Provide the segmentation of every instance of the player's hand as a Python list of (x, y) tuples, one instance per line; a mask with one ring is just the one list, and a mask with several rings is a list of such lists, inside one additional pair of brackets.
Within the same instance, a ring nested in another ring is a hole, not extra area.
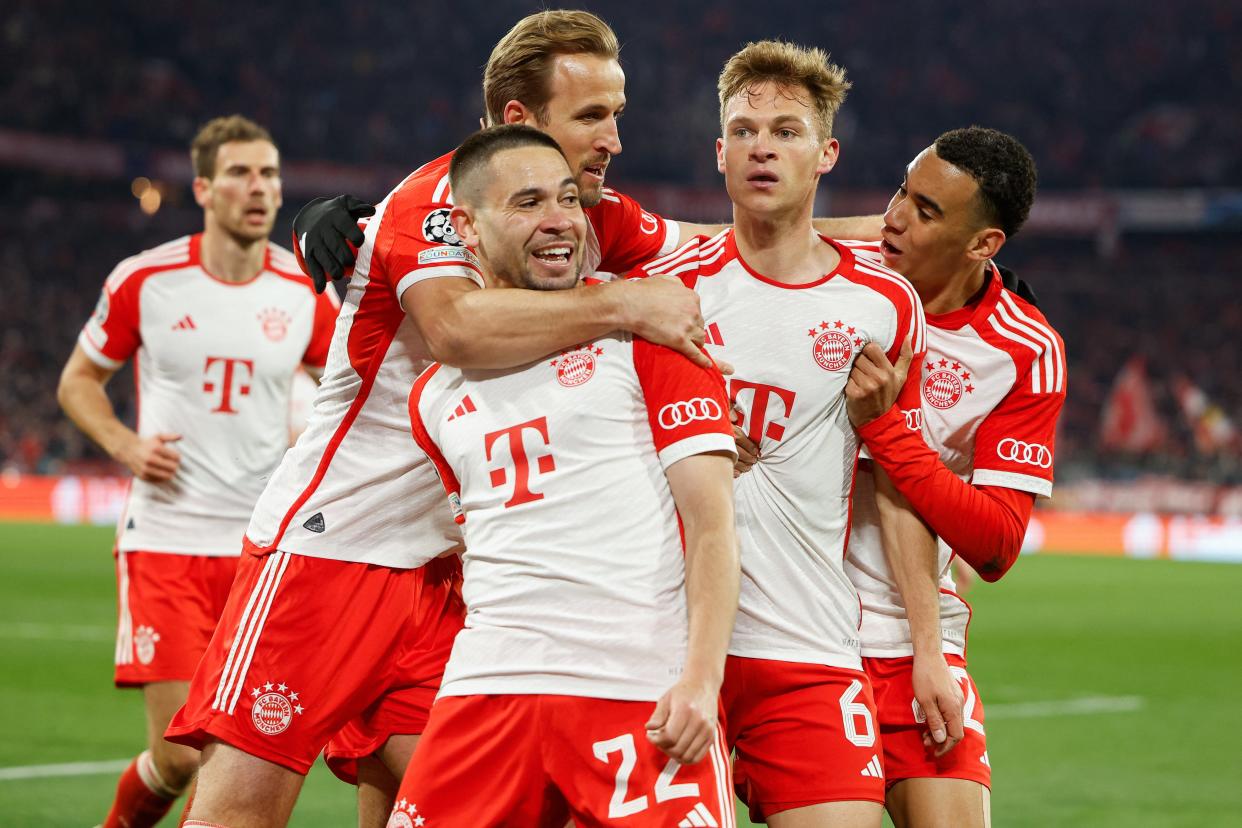
[(652, 715), (645, 726), (648, 740), (668, 756), (682, 764), (693, 764), (702, 760), (716, 736), (719, 692), (719, 686), (683, 678), (660, 698)]
[(733, 428), (733, 433), (738, 455), (734, 465), (734, 479), (749, 471), (760, 458), (760, 452), (759, 448), (742, 429), (739, 424), (740, 420), (735, 417), (740, 414), (735, 405), (734, 410), (735, 418)]
[(361, 218), (374, 215), (375, 207), (350, 195), (342, 195), (330, 199), (323, 197), (313, 199), (298, 212), (293, 221), (293, 234), (317, 293), (322, 293), (328, 281), (342, 279), (355, 261), (354, 249), (363, 245), (364, 235), (356, 223)]
[(140, 437), (136, 435), (121, 448), (115, 458), (129, 468), (135, 477), (150, 483), (161, 483), (170, 480), (178, 469), (181, 459), (181, 453), (170, 444), (181, 439), (181, 435), (170, 433), (159, 433), (148, 437)]
[(912, 680), (916, 701), (926, 717), (927, 731), (923, 734), (924, 744), (938, 756), (943, 756), (963, 739), (963, 713), (964, 699), (960, 684), (953, 678), (942, 655), (937, 654), (926, 658), (915, 655), (912, 673)]
[(710, 368), (713, 362), (701, 349), (705, 341), (704, 323), (698, 295), (675, 277), (658, 276), (614, 283), (623, 291), (623, 328), (656, 344), (663, 345), (681, 353), (700, 366)]
[(902, 344), (897, 364), (891, 364), (882, 348), (874, 342), (869, 342), (856, 358), (846, 385), (847, 411), (850, 421), (856, 428), (864, 425), (881, 416), (893, 406), (900, 390), (905, 382), (913, 355), (908, 337)]

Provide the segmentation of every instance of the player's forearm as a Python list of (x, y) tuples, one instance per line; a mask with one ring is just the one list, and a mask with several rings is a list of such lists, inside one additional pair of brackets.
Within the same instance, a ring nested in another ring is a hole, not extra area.
[(61, 377), (57, 392), (58, 402), (65, 413), (85, 435), (98, 445), (113, 458), (118, 457), (123, 446), (129, 441), (136, 439), (137, 435), (117, 418), (113, 407), (105, 392), (103, 383), (91, 377), (67, 373)]
[(906, 429), (902, 413), (894, 407), (882, 416), (860, 428), (859, 433), (866, 443), (874, 461), (887, 472), (895, 487), (943, 540), (987, 581), (997, 581), (1012, 565), (1019, 554), (1034, 497), (1024, 492), (977, 487), (961, 479), (946, 467), (934, 450), (927, 446), (920, 434)]
[(939, 568), (936, 538), (903, 496), (898, 492), (882, 469), (875, 469), (876, 495), (884, 553), (907, 615), (915, 657), (938, 656), (942, 654), (939, 596)]
[(878, 215), (829, 218), (817, 218), (812, 221), (816, 231), (830, 238), (870, 241), (876, 241), (880, 239), (883, 226), (883, 215)]
[(423, 326), (423, 334), (433, 359), (460, 368), (508, 368), (526, 364), (558, 351), (621, 329), (631, 329), (620, 284), (607, 284), (560, 291), (542, 291), (507, 289), (471, 290), (456, 295), (436, 317)]

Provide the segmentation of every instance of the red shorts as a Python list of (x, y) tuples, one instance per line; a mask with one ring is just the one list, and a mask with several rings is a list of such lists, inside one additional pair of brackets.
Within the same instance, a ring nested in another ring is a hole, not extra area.
[[(324, 751), (325, 761), (336, 776), (349, 784), (357, 784), (357, 760), (376, 753), (392, 735), (421, 734), (425, 729), (454, 640), (464, 621), (465, 609), (461, 594), (462, 578), (460, 558), (453, 556), (434, 559), (419, 570), (422, 575), (416, 586), (417, 621), (413, 639), (408, 641), (391, 669), (391, 689), (366, 708), (332, 737)], [(402, 676), (418, 677), (414, 685), (401, 681)]]
[(967, 673), (965, 660), (958, 655), (946, 654), (946, 659), (955, 678), (960, 682), (965, 698), (963, 740), (945, 755), (938, 758), (924, 746), (922, 736), (926, 729), (920, 708), (917, 715), (912, 684), (912, 657), (896, 658), (864, 658), (864, 668), (872, 680), (878, 709), (885, 768), (889, 786), (908, 778), (957, 778), (975, 781), (990, 788), (990, 769), (984, 730), (984, 713), (975, 684)]
[(140, 686), (157, 681), (189, 681), (206, 649), (225, 606), (237, 566), (238, 558), (139, 551), (115, 552), (118, 583), (118, 630), (115, 657), (115, 682), (118, 687)]
[(694, 765), (680, 766), (647, 740), (644, 726), (654, 709), (654, 703), (551, 695), (476, 695), (439, 698), (402, 783), (387, 828), (415, 828), (422, 825), (449, 828), (562, 828), (571, 816), (578, 828), (660, 826), (735, 826), (727, 752), (720, 730), (706, 758)]
[[(418, 734), (426, 720), (426, 706), (439, 686), (451, 636), (427, 633), (428, 624), (445, 624), (459, 630), (465, 616), (459, 598), (460, 564), (456, 557), (440, 559), (420, 569), (407, 570), (276, 552), (261, 554), (247, 540), (226, 609), (192, 681), (188, 701), (174, 717), (165, 738), (200, 749), (211, 736), (253, 755), (304, 774), (331, 737), (356, 718), (361, 726)], [(447, 615), (441, 589), (422, 590), (423, 581), (447, 577), (457, 598), (455, 615)], [(429, 609), (420, 600), (429, 596)]]
[(761, 822), (781, 811), (827, 802), (861, 800), (883, 803), (885, 787), (871, 683), (861, 671), (811, 664), (728, 656), (726, 662), (722, 696), (729, 745), (736, 750), (734, 772), (737, 794), (749, 807), (752, 821)]

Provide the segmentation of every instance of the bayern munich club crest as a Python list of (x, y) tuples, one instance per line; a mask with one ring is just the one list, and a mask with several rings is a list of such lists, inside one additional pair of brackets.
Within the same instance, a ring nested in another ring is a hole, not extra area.
[(395, 803), (385, 828), (430, 828), (426, 823), (426, 818), (420, 814), (416, 805), (403, 797)]
[(257, 316), (264, 334), (270, 341), (278, 342), (284, 339), (287, 334), (292, 319), (285, 311), (273, 307), (263, 308)]
[(928, 404), (934, 408), (942, 410), (953, 408), (965, 395), (973, 393), (972, 374), (959, 362), (940, 359), (928, 361), (925, 365), (926, 375), (922, 388), (924, 398)]
[(269, 736), (281, 733), (289, 727), (296, 715), (299, 716), (305, 711), (298, 698), (299, 694), (290, 690), (286, 684), (267, 682), (260, 687), (253, 688), (251, 692), (252, 702), (251, 714), (253, 723), (260, 732)]
[(574, 387), (584, 384), (592, 378), (595, 372), (597, 358), (602, 356), (603, 350), (591, 343), (574, 350), (562, 352), (561, 357), (551, 360), (550, 364), (556, 369), (556, 376), (558, 383), (565, 387)]
[(151, 626), (139, 625), (134, 632), (134, 643), (135, 655), (139, 663), (145, 666), (151, 664), (155, 656), (156, 645), (160, 640), (160, 635)]
[(823, 321), (809, 329), (808, 337), (813, 338), (812, 354), (815, 361), (825, 371), (839, 371), (851, 363), (856, 351), (864, 345), (865, 341), (854, 326), (840, 320), (831, 322)]

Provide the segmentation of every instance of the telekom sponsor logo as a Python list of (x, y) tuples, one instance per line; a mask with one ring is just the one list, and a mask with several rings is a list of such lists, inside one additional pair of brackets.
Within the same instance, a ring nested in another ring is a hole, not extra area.
[(712, 398), (699, 397), (666, 405), (660, 409), (656, 420), (664, 430), (670, 430), (700, 420), (717, 420), (723, 416), (723, 412), (718, 402)]
[(1042, 469), (1049, 468), (1052, 464), (1052, 453), (1047, 447), (1041, 444), (1023, 442), (1013, 438), (1005, 438), (998, 444), (997, 451), (1000, 459), (1021, 464), (1032, 465)]
[(204, 368), (205, 380), (202, 387), (204, 393), (211, 394), (219, 393), (219, 404), (211, 411), (215, 413), (234, 414), (239, 412), (232, 406), (238, 397), (248, 396), (251, 390), (250, 381), (254, 373), (254, 361), (250, 359), (208, 356)]
[[(512, 460), (512, 466), (506, 465), (490, 470), (490, 482), (495, 489), (508, 484), (510, 467), (513, 472), (513, 493), (503, 506), (508, 508), (544, 499), (544, 493), (531, 490), (531, 462), (533, 453), (529, 455), (522, 435), (528, 431), (533, 431), (544, 446), (550, 445), (547, 420), (545, 416), (484, 435), (486, 460), (493, 460), (493, 449), (501, 442), (507, 442)], [(554, 458), (550, 452), (533, 457), (539, 474), (545, 475), (554, 471), (556, 467)], [(499, 458), (500, 452), (497, 448), (496, 453)]]

